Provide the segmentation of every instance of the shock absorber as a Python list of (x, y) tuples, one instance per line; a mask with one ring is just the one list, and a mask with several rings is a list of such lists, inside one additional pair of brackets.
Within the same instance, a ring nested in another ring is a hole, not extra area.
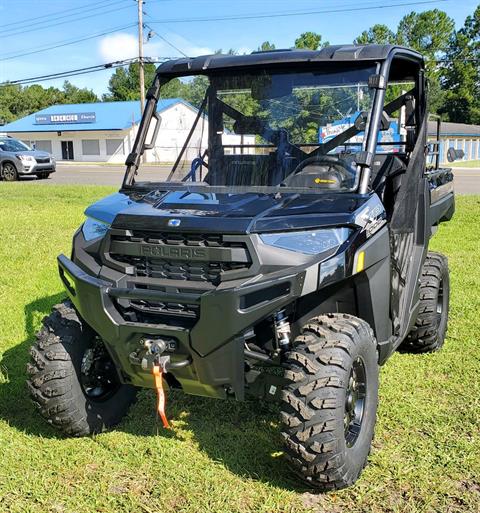
[(281, 351), (288, 349), (290, 345), (290, 340), (291, 330), (285, 310), (280, 310), (273, 315), (274, 323), (275, 337), (277, 345)]

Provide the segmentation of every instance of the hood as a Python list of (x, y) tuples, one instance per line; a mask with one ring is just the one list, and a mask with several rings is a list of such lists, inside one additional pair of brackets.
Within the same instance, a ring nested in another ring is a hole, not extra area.
[(14, 153), (17, 155), (27, 155), (32, 156), (35, 158), (50, 158), (51, 156), (48, 152), (37, 150), (21, 150), (23, 151), (18, 151), (12, 152), (10, 153)]
[(118, 193), (107, 197), (92, 205), (85, 211), (86, 215), (110, 224), (115, 228), (137, 230), (162, 231), (181, 231), (219, 233), (247, 233), (317, 228), (321, 226), (334, 226), (356, 224), (358, 209), (370, 198), (352, 194), (301, 194), (289, 193), (280, 195), (256, 193), (228, 194), (171, 191), (169, 192), (154, 192), (140, 196)]

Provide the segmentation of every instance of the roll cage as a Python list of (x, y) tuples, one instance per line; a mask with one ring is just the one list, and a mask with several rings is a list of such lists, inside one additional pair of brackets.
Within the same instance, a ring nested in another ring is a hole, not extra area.
[[(377, 150), (379, 130), (388, 129), (390, 116), (401, 108), (405, 107), (405, 140), (393, 144), (403, 146), (406, 165), (415, 145), (422, 122), (426, 114), (424, 61), (421, 55), (406, 48), (390, 45), (367, 45), (363, 46), (331, 46), (318, 51), (288, 50), (261, 52), (241, 56), (215, 55), (170, 61), (159, 66), (154, 80), (148, 91), (144, 114), (141, 120), (133, 148), (126, 160), (127, 167), (123, 183), (122, 190), (127, 190), (135, 185), (135, 178), (144, 150), (152, 148), (160, 125), (156, 109), (161, 87), (172, 79), (195, 74), (207, 75), (235, 70), (244, 72), (268, 69), (299, 71), (350, 66), (354, 68), (367, 64), (374, 65), (376, 72), (369, 77), (368, 85), (373, 91), (373, 101), (369, 112), (360, 112), (353, 125), (326, 142), (319, 144), (307, 157), (326, 155), (334, 148), (346, 143), (349, 139), (366, 130), (361, 149), (354, 157), (359, 177), (357, 192), (364, 195), (372, 185), (372, 164)], [(216, 109), (232, 118), (241, 130), (255, 129), (262, 120), (246, 116), (216, 97)], [(281, 140), (293, 155), (307, 156), (300, 146), (291, 143), (282, 131), (262, 125), (262, 136), (275, 145)], [(415, 84), (412, 89), (385, 104), (385, 93), (388, 82), (410, 80)], [(170, 179), (182, 157), (183, 152), (199, 120), (204, 113), (209, 93), (209, 88), (198, 111), (197, 116), (170, 174)], [(148, 144), (145, 140), (153, 117), (157, 121), (152, 140)], [(194, 178), (196, 162), (192, 164), (192, 170), (186, 178)]]

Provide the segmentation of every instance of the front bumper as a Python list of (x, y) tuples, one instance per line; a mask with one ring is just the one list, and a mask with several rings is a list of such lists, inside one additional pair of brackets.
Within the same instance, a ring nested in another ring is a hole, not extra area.
[[(171, 357), (173, 362), (190, 357), (192, 364), (184, 368), (171, 371), (186, 393), (221, 398), (233, 393), (238, 400), (244, 399), (244, 333), (251, 326), (289, 304), (301, 295), (305, 279), (305, 271), (257, 283), (200, 293), (169, 293), (164, 291), (116, 287), (112, 283), (89, 275), (64, 255), (59, 255), (58, 260), (60, 276), (71, 300), (82, 317), (103, 339), (124, 381), (143, 387), (154, 387), (152, 374), (131, 362), (130, 355), (140, 348), (142, 339), (146, 337), (168, 338), (176, 341), (175, 350)], [(199, 318), (191, 329), (170, 325), (137, 323), (125, 320), (115, 306), (115, 300), (124, 298), (183, 302), (200, 306)]]
[(21, 162), (18, 166), (18, 175), (34, 175), (38, 173), (52, 173), (56, 171), (56, 164), (52, 161), (49, 163), (36, 163), (31, 165)]

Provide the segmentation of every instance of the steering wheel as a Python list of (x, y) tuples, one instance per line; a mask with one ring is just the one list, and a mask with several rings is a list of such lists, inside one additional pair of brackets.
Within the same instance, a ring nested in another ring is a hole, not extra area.
[(284, 180), (283, 185), (288, 186), (305, 186), (310, 187), (312, 186), (331, 189), (339, 189), (343, 187), (345, 183), (355, 179), (355, 171), (349, 162), (332, 155), (318, 155), (303, 160), (288, 177)]
[(354, 172), (350, 166), (348, 162), (335, 156), (327, 155), (320, 155), (308, 158), (302, 161), (295, 169), (293, 173), (295, 175), (301, 173), (304, 169), (306, 167), (310, 165), (317, 165), (319, 166), (323, 165), (329, 168), (333, 168), (337, 171), (339, 167), (343, 169), (341, 171), (346, 171), (351, 176)]

